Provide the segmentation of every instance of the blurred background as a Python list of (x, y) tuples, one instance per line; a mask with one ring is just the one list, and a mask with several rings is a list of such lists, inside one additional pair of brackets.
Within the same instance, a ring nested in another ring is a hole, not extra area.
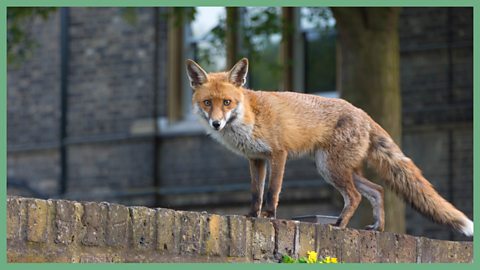
[[(191, 91), (184, 69), (185, 58), (193, 58), (208, 71), (228, 70), (240, 57), (249, 57), (250, 65), (247, 87), (252, 89), (296, 91), (331, 97), (342, 97), (365, 110), (391, 134), (407, 155), (411, 157), (441, 194), (471, 218), (473, 214), (473, 8), (342, 8), (312, 7), (290, 8), (273, 7), (111, 8), (9, 8), (8, 15), (8, 134), (8, 194), (38, 197), (117, 202), (123, 204), (193, 210), (224, 214), (247, 214), (250, 201), (250, 180), (247, 160), (231, 153), (208, 137), (191, 114)], [(318, 214), (338, 215), (344, 205), (340, 195), (320, 178), (311, 159), (288, 161), (278, 212), (279, 218)], [(465, 239), (458, 234), (423, 217), (390, 193), (386, 195), (387, 230), (443, 239)], [(371, 207), (364, 202), (349, 226), (360, 228), (372, 221)]]

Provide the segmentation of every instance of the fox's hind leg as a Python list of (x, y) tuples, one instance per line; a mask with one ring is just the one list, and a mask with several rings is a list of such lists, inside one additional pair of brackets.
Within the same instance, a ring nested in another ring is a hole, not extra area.
[(354, 183), (352, 170), (338, 165), (339, 164), (332, 163), (328, 153), (320, 150), (315, 153), (315, 161), (317, 169), (320, 174), (324, 179), (326, 181), (335, 187), (341, 194), (344, 200), (344, 207), (335, 225), (342, 228), (346, 227), (357, 208), (361, 200), (361, 194), (357, 190)]
[(374, 223), (372, 225), (368, 225), (365, 229), (369, 230), (373, 230), (384, 231), (384, 192), (382, 187), (370, 181), (365, 178), (358, 172), (353, 174), (353, 177), (356, 187), (363, 196), (367, 198), (372, 206), (373, 210)]

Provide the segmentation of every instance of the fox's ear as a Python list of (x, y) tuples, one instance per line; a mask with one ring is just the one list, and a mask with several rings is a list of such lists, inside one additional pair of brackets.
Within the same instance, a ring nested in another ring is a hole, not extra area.
[(248, 71), (248, 60), (247, 58), (243, 58), (238, 62), (237, 62), (233, 68), (229, 71), (228, 78), (231, 83), (239, 87), (244, 85), (246, 82), (246, 78)]
[(190, 59), (189, 59), (187, 60), (186, 61), (186, 66), (187, 74), (189, 78), (192, 88), (195, 88), (207, 82), (207, 74), (197, 63)]

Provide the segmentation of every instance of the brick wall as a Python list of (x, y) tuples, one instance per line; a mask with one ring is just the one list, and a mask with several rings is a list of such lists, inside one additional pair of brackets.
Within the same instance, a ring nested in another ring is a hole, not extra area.
[[(450, 201), (469, 216), (473, 216), (473, 96), (473, 19), (472, 8), (403, 8), (401, 13), (399, 27), (401, 55), (401, 81), (403, 117), (403, 148), (405, 153), (411, 157), (444, 198)], [(461, 236), (449, 233), (440, 226), (433, 223), (413, 210), (407, 209), (407, 233), (443, 239), (465, 239)]]
[[(166, 116), (167, 51), (165, 9), (161, 8), (156, 26), (155, 11), (150, 8), (136, 8), (136, 19), (132, 24), (124, 19), (124, 8), (71, 8), (69, 32), (71, 40), (69, 50), (67, 152), (69, 172), (66, 198), (116, 202), (131, 205), (155, 205), (153, 185), (153, 140), (147, 136), (136, 136), (137, 132), (150, 123), (153, 112), (153, 94), (157, 88), (159, 116)], [(467, 8), (402, 8), (399, 27), (401, 51), (401, 86), (403, 102), (403, 150), (415, 161), (444, 197), (450, 200), (471, 218), (473, 213), (473, 150), (472, 121), (473, 117), (472, 12)], [(59, 160), (60, 76), (60, 17), (58, 11), (46, 21), (34, 21), (31, 28), (37, 44), (31, 59), (18, 67), (8, 66), (7, 116), (8, 120), (8, 181), (21, 183), (15, 187), (9, 186), (9, 194), (32, 195), (27, 186), (46, 197), (57, 196), (60, 176)], [(201, 133), (193, 136), (162, 137), (159, 153), (160, 184), (168, 191), (177, 188), (237, 185), (243, 186), (243, 191), (193, 193), (185, 194), (166, 192), (160, 197), (160, 205), (180, 209), (208, 210), (218, 213), (246, 213), (250, 199), (248, 165), (246, 160), (233, 154)], [(343, 206), (340, 195), (329, 186), (323, 186), (312, 161), (302, 160), (288, 161), (278, 215), (283, 218), (306, 214), (338, 214)], [(412, 210), (407, 210), (408, 233), (444, 239), (464, 239), (432, 223)], [(300, 180), (316, 182), (313, 186), (295, 187), (291, 185)], [(153, 54), (155, 48), (160, 55), (155, 69)], [(159, 43), (153, 42), (157, 30)]]
[(7, 202), (7, 262), (219, 262), (278, 262), (282, 255), (288, 255), (293, 257), (306, 256), (307, 251), (317, 251), (319, 255), (336, 257), (342, 262), (416, 262), (420, 263), (443, 262), (473, 262), (473, 242), (457, 242), (436, 240), (397, 234), (334, 228), (328, 225), (321, 225), (284, 220), (254, 219), (241, 216), (228, 216), (214, 215), (202, 212), (176, 211), (162, 208), (130, 207), (116, 204), (57, 200), (43, 200), (18, 197), (8, 197)]
[[(130, 21), (125, 18), (126, 8), (70, 8), (68, 25), (69, 45), (68, 49), (69, 71), (67, 78), (67, 165), (68, 169), (67, 192), (72, 199), (88, 193), (90, 199), (103, 200), (107, 199), (120, 202), (154, 204), (154, 196), (111, 196), (117, 192), (153, 186), (153, 138), (148, 138), (153, 123), (154, 101), (154, 91), (159, 91), (158, 113), (163, 116), (166, 110), (165, 97), (166, 77), (165, 64), (167, 51), (165, 10), (160, 8), (156, 21), (154, 8), (134, 8), (134, 20)], [(57, 195), (60, 179), (60, 15), (60, 8), (45, 21), (36, 19), (31, 28), (33, 38), (39, 46), (34, 48), (32, 57), (18, 66), (8, 66), (8, 177), (10, 182), (28, 185), (46, 197)], [(29, 195), (29, 190), (15, 187), (9, 189), (9, 193)], [(159, 59), (155, 67), (153, 54), (158, 49)], [(155, 31), (157, 31), (161, 42), (155, 43)]]
[[(27, 193), (26, 189), (33, 189), (41, 193), (48, 194), (53, 190), (57, 191), (59, 170), (58, 163), (59, 152), (56, 148), (59, 139), (60, 99), (60, 87), (59, 83), (60, 73), (59, 42), (46, 42), (59, 39), (59, 13), (51, 14), (48, 22), (40, 19), (32, 20), (28, 32), (36, 42), (34, 54), (22, 65), (8, 65), (7, 92), (7, 143), (9, 152), (7, 162), (9, 180), (14, 181), (19, 185), (14, 188), (21, 194)], [(25, 148), (33, 145), (37, 146), (38, 150), (30, 151), (20, 151), (13, 153), (12, 150)], [(24, 169), (28, 166), (28, 170)]]
[[(197, 186), (216, 184), (241, 183), (249, 183), (250, 176), (248, 166), (248, 160), (228, 150), (223, 146), (205, 135), (202, 134), (197, 136), (192, 136), (186, 137), (182, 136), (163, 139), (160, 154), (163, 157), (169, 157), (162, 160), (160, 165), (160, 169), (163, 173), (164, 180), (163, 185), (168, 186), (184, 185)], [(289, 160), (285, 173), (285, 181), (306, 180), (320, 180), (313, 161), (308, 159), (302, 159), (298, 160)]]
[(20, 64), (8, 65), (7, 94), (7, 114), (8, 118), (7, 125), (7, 142), (9, 146), (14, 145), (37, 144), (53, 143), (57, 142), (59, 138), (60, 100), (60, 83), (59, 85), (60, 71), (59, 42), (49, 42), (59, 40), (59, 13), (53, 13), (46, 22), (41, 19), (32, 20), (31, 25), (28, 30), (29, 34), (35, 42), (35, 51), (25, 63)]

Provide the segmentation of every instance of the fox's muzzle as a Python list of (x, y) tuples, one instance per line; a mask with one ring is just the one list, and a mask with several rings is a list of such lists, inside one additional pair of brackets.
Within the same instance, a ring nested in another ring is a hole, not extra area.
[(217, 120), (215, 120), (209, 119), (209, 123), (212, 128), (218, 131), (219, 131), (225, 127), (226, 123), (225, 119)]
[(213, 121), (212, 124), (213, 128), (217, 130), (219, 129), (221, 124), (220, 125), (220, 121)]

